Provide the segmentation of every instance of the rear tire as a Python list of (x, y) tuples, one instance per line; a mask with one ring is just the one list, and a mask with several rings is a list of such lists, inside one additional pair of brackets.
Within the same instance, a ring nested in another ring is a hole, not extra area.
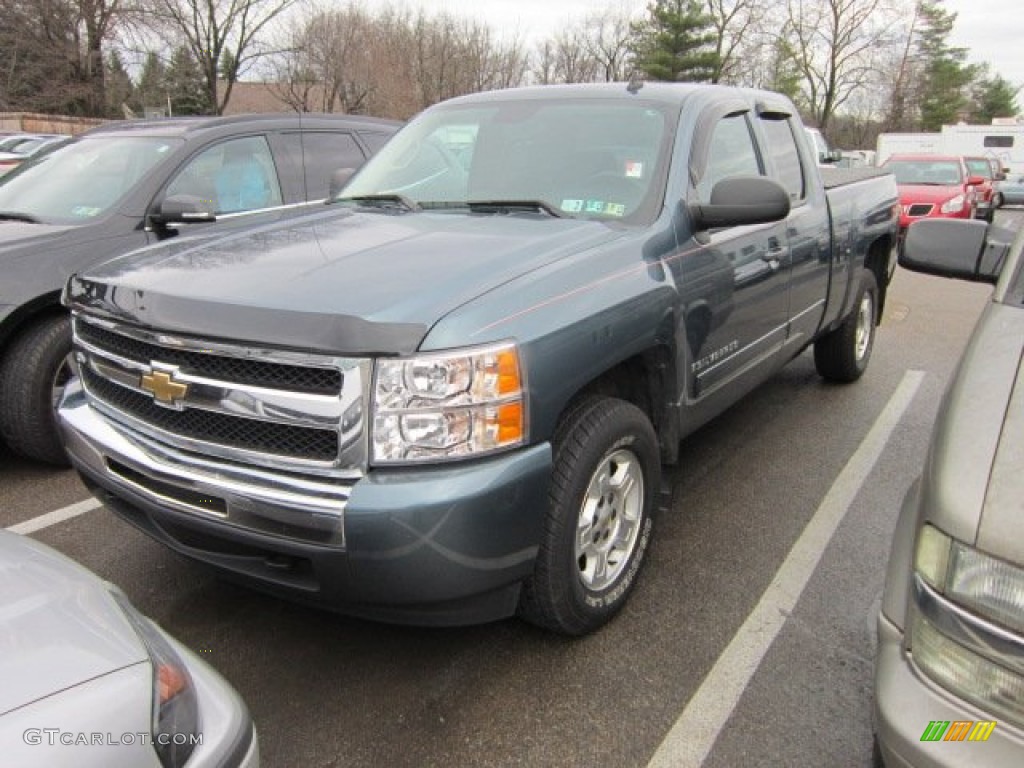
[(68, 316), (61, 315), (48, 317), (30, 326), (14, 339), (0, 363), (0, 433), (11, 450), (26, 457), (61, 466), (69, 464), (57, 427), (56, 405), (70, 376), (71, 331)]
[(873, 346), (877, 323), (878, 293), (877, 282), (871, 270), (863, 269), (861, 273), (860, 284), (852, 311), (839, 327), (817, 340), (814, 345), (814, 354), (816, 369), (823, 378), (833, 381), (847, 383), (859, 379), (868, 366)]
[(656, 434), (647, 416), (638, 407), (617, 398), (589, 398), (568, 412), (556, 432), (548, 512), (533, 575), (525, 582), (518, 611), (523, 618), (539, 626), (568, 635), (584, 635), (607, 623), (625, 604), (644, 560), (651, 534), (652, 514), (660, 486), (660, 457)]

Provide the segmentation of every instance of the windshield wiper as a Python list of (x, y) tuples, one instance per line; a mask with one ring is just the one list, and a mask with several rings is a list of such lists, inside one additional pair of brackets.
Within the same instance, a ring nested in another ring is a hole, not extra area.
[(387, 194), (357, 195), (334, 198), (333, 202), (354, 202), (362, 205), (373, 206), (378, 205), (382, 207), (399, 207), (409, 211), (420, 211), (420, 205), (410, 198), (400, 194), (389, 193)]
[(466, 202), (466, 206), (473, 212), (484, 212), (507, 213), (513, 210), (520, 210), (524, 209), (542, 212), (556, 218), (565, 218), (565, 214), (542, 200), (478, 200)]
[(0, 211), (0, 220), (20, 221), (30, 223), (41, 223), (40, 219), (30, 214), (13, 211)]

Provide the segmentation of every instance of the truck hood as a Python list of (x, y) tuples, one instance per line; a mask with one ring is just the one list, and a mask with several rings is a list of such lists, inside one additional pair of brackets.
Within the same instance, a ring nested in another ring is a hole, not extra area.
[(0, 681), (0, 715), (65, 690), (81, 683), (148, 659), (145, 649), (105, 585), (99, 578), (55, 551), (26, 537), (0, 530)]
[(74, 305), (88, 306), (117, 318), (166, 331), (347, 355), (406, 354), (415, 350), (430, 327), (451, 310), (512, 279), (551, 262), (621, 237), (624, 231), (599, 222), (552, 218), (542, 214), (399, 213), (342, 209), (295, 219), (284, 225), (267, 225), (213, 241), (168, 243), (112, 261), (70, 281), (69, 298)]
[(932, 185), (898, 184), (900, 204), (905, 205), (916, 203), (931, 203), (936, 204), (941, 203), (965, 191), (962, 185)]

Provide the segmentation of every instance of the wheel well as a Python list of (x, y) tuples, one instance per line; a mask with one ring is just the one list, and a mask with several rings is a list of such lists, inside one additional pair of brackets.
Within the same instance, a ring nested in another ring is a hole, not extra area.
[(603, 373), (576, 393), (566, 405), (562, 412), (562, 416), (571, 410), (580, 400), (595, 396), (613, 397), (630, 402), (642, 410), (650, 421), (658, 437), (663, 463), (674, 463), (678, 450), (678, 424), (673, 415), (672, 396), (674, 384), (672, 357), (668, 347), (659, 346), (629, 358)]
[(16, 309), (0, 326), (0, 357), (2, 357), (10, 343), (27, 327), (45, 318), (66, 312), (60, 304), (60, 293), (55, 293), (40, 297)]
[(887, 291), (889, 259), (893, 243), (889, 237), (882, 237), (872, 243), (868, 250), (865, 260), (865, 268), (874, 273), (878, 290), (878, 305), (875, 321), (877, 326), (881, 321)]

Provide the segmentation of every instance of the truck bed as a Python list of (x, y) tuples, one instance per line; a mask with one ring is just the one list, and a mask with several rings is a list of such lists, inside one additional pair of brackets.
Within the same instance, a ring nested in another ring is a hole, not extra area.
[(820, 168), (823, 184), (826, 190), (848, 185), (872, 178), (892, 173), (888, 169), (869, 167), (860, 167), (856, 168)]

